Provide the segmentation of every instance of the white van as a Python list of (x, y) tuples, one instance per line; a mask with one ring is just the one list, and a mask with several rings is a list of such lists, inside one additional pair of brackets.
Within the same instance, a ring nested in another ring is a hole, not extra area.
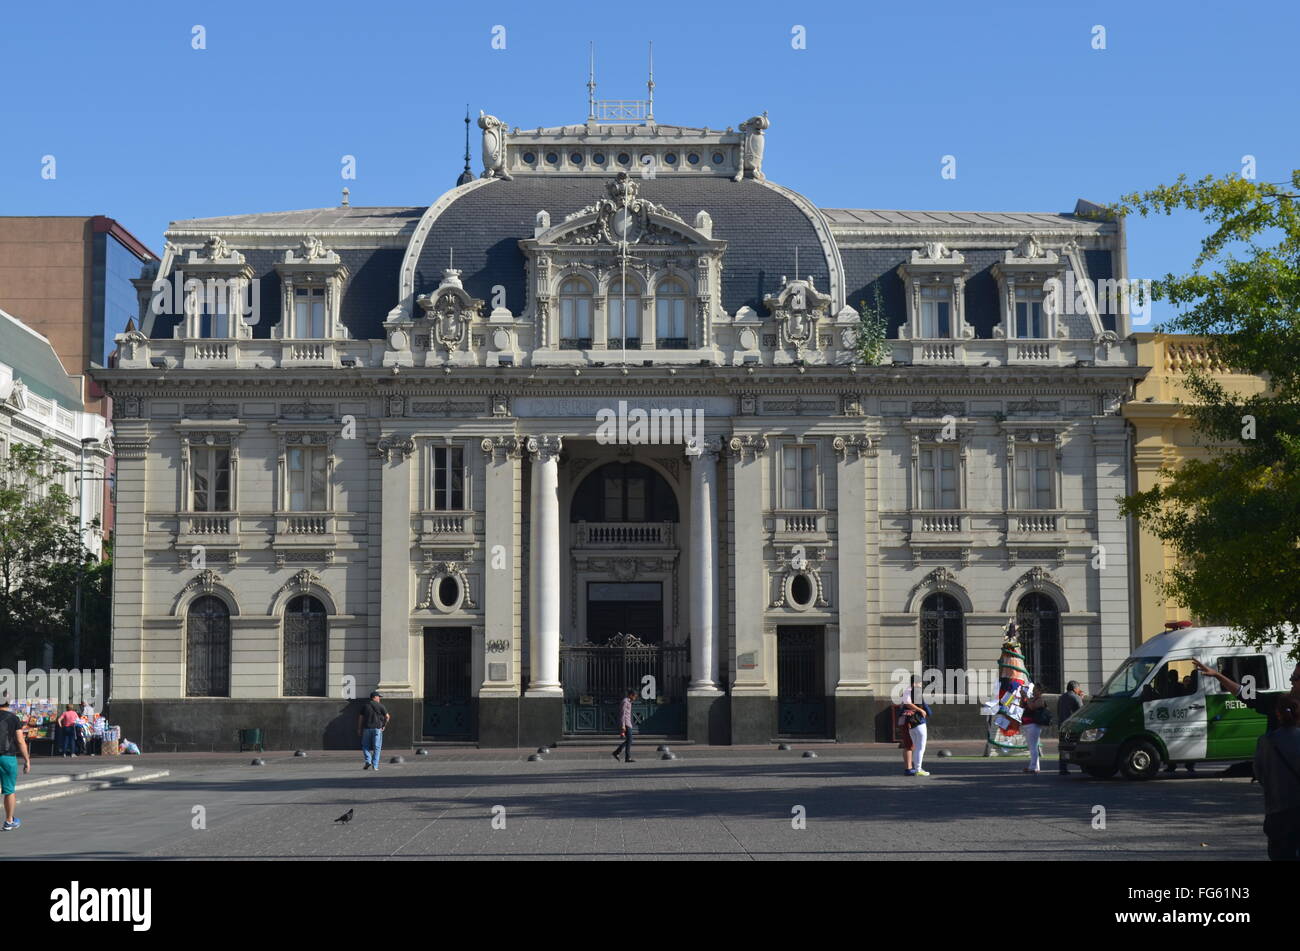
[(1168, 763), (1251, 761), (1258, 738), (1265, 732), (1267, 717), (1225, 691), (1216, 679), (1198, 674), (1192, 662), (1194, 658), (1222, 672), (1234, 681), (1250, 685), (1260, 698), (1289, 691), (1294, 662), (1285, 646), (1251, 647), (1235, 642), (1231, 627), (1183, 627), (1154, 637), (1139, 646), (1097, 693), (1089, 698), (1083, 707), (1061, 725), (1060, 754), (1065, 762), (1078, 765), (1091, 775), (1103, 779), (1119, 771), (1129, 779), (1151, 779)]

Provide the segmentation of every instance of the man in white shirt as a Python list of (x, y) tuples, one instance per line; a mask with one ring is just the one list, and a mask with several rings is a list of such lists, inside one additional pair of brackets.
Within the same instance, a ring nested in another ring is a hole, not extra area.
[(620, 717), (620, 731), (625, 740), (611, 753), (617, 762), (621, 751), (624, 755), (624, 762), (629, 763), (636, 762), (631, 757), (631, 751), (634, 733), (634, 726), (632, 716), (632, 704), (636, 694), (636, 690), (628, 690), (621, 704)]

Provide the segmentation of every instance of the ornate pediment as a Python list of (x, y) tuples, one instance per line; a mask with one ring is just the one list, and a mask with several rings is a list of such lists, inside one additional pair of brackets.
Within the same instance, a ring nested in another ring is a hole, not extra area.
[(432, 322), (431, 337), (441, 348), (448, 350), (458, 349), (465, 342), (470, 321), (480, 315), (484, 302), (471, 296), (464, 288), (460, 280), (461, 271), (448, 267), (444, 270), (441, 284), (433, 293), (419, 296), (416, 302), (424, 312), (424, 317)]
[[(566, 216), (562, 223), (537, 236), (550, 245), (588, 247), (602, 245), (621, 247), (628, 245), (690, 245), (709, 238), (689, 226), (680, 216), (664, 207), (639, 197), (640, 183), (625, 172), (619, 172), (614, 179), (606, 183), (606, 197)], [(549, 219), (549, 214), (543, 212), (538, 214), (538, 226)]]
[(764, 304), (775, 319), (779, 321), (781, 341), (783, 345), (799, 351), (809, 346), (816, 346), (816, 321), (827, 317), (832, 300), (831, 296), (817, 291), (810, 275), (806, 280), (797, 278), (791, 280), (783, 276), (781, 289), (774, 295), (765, 295)]

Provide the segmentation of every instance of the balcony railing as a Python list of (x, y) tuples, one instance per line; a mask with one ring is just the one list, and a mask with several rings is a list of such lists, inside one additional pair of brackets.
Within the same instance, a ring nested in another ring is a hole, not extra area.
[(182, 516), (182, 522), (186, 534), (193, 536), (225, 536), (230, 534), (234, 516), (230, 514), (220, 514), (208, 515), (196, 515)]
[(1057, 517), (1053, 515), (1021, 515), (1014, 518), (1015, 530), (1021, 533), (1053, 533), (1057, 531)]
[(913, 517), (914, 531), (926, 534), (960, 534), (964, 528), (964, 516), (960, 514), (922, 514)]
[(600, 523), (578, 522), (574, 527), (574, 543), (576, 547), (607, 547), (611, 548), (644, 547), (672, 547), (674, 543), (674, 522), (642, 523)]
[(821, 511), (797, 510), (778, 510), (773, 513), (775, 520), (775, 528), (778, 533), (797, 535), (820, 535), (825, 533), (825, 521), (826, 513)]
[(329, 533), (330, 516), (322, 514), (305, 514), (301, 515), (290, 515), (285, 518), (285, 535), (323, 535)]

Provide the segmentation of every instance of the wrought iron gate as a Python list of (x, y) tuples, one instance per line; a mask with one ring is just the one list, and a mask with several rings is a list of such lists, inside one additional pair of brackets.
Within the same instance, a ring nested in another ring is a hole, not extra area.
[(469, 628), (425, 628), (425, 665), (423, 735), (427, 737), (470, 737), (474, 735), (471, 680), (471, 632)]
[(778, 721), (778, 734), (784, 736), (825, 736), (827, 728), (826, 706), (823, 671), (823, 628), (808, 626), (782, 626), (777, 629)]
[(686, 733), (686, 688), (689, 678), (689, 644), (647, 644), (632, 635), (617, 634), (604, 644), (565, 645), (561, 647), (562, 679), (564, 691), (564, 731), (569, 734), (618, 734), (621, 702), (628, 689), (639, 690), (633, 705), (633, 719), (639, 732), (678, 736)]

